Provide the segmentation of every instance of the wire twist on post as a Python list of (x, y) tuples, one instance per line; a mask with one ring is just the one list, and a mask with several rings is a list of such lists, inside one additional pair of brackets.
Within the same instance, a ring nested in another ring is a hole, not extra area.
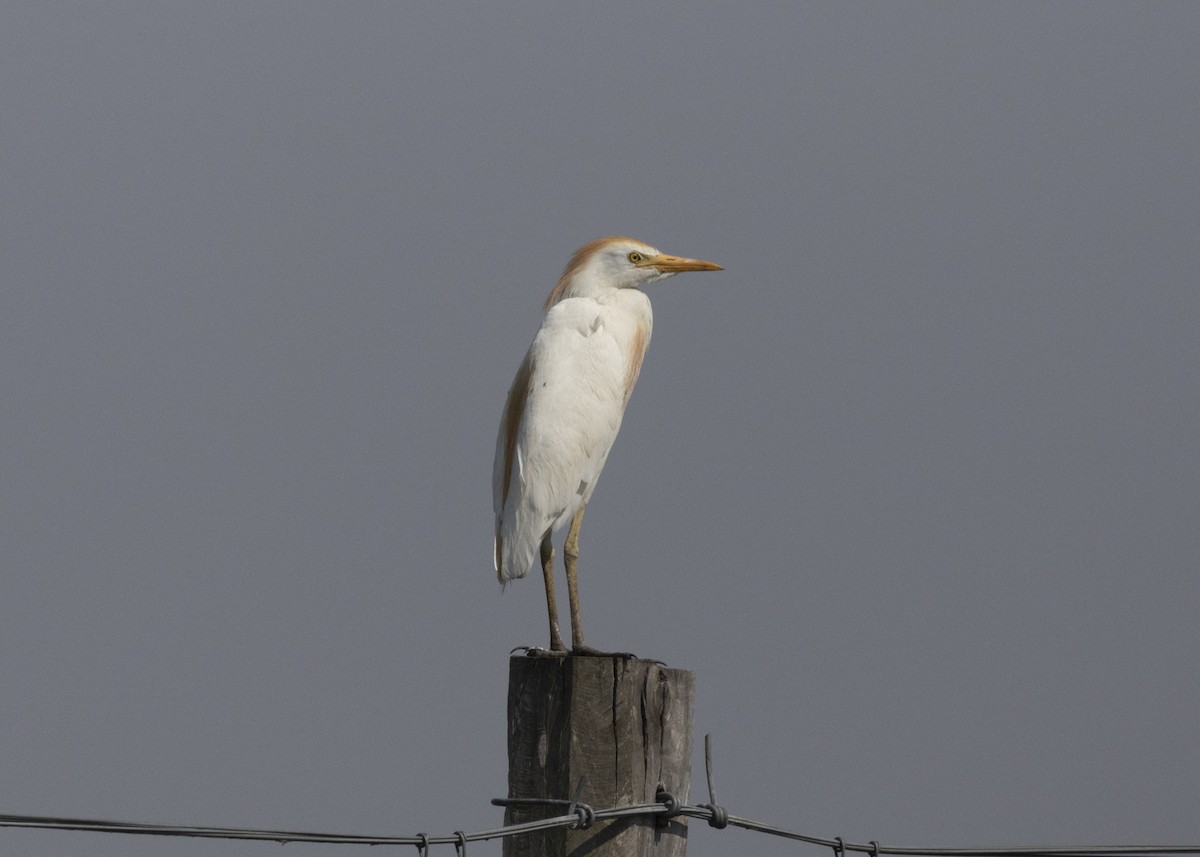
[(709, 810), (711, 815), (707, 822), (709, 826), (718, 829), (725, 829), (728, 825), (728, 813), (723, 807), (710, 803), (700, 805)]
[(700, 805), (710, 811), (711, 815), (707, 822), (709, 826), (719, 830), (728, 827), (728, 812), (716, 803), (715, 794), (712, 759), (712, 746), (711, 733), (705, 733), (705, 759), (706, 777), (709, 795), (709, 803)]
[(661, 815), (660, 818), (667, 819), (674, 817), (680, 814), (681, 810), (681, 805), (677, 798), (660, 784), (656, 792), (655, 801), (663, 804), (666, 808), (667, 812)]
[(578, 817), (570, 829), (581, 830), (589, 828), (595, 822), (595, 812), (590, 805), (580, 802), (579, 799), (584, 789), (586, 782), (586, 775), (580, 777), (567, 809), (567, 815), (574, 814)]
[(595, 820), (595, 811), (589, 804), (579, 802), (575, 804), (574, 812), (578, 819), (571, 825), (571, 829), (576, 830), (585, 830), (591, 827)]

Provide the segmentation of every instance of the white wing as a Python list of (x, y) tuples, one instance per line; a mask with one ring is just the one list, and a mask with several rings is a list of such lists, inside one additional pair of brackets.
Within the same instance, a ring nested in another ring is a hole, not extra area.
[(636, 292), (637, 312), (585, 298), (562, 300), (548, 311), (510, 390), (497, 441), (493, 483), (496, 518), (496, 569), (501, 582), (527, 575), (546, 532), (564, 525), (591, 495), (619, 429), (624, 409), (649, 337), (649, 301)]

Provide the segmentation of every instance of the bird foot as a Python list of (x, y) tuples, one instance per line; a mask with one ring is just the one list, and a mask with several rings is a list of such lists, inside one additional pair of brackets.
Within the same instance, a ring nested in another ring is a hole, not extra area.
[(569, 654), (572, 656), (616, 658), (629, 660), (637, 658), (635, 654), (628, 652), (607, 652), (596, 649), (586, 644), (581, 643), (573, 646)]
[(570, 654), (565, 648), (561, 649), (546, 649), (534, 646), (518, 646), (510, 650), (510, 656), (518, 652), (523, 652), (526, 657), (564, 657)]

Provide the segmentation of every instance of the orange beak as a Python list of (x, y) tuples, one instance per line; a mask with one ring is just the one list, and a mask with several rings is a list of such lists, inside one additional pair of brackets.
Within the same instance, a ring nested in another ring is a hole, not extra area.
[(715, 271), (724, 270), (721, 266), (711, 262), (695, 259), (664, 254), (645, 258), (637, 263), (637, 267), (652, 267), (664, 272), (673, 273), (691, 271)]

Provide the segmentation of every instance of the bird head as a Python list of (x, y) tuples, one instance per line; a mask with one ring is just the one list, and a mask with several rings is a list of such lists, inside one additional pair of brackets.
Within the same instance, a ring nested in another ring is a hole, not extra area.
[(596, 240), (579, 248), (568, 263), (547, 301), (547, 307), (565, 298), (574, 297), (598, 297), (605, 293), (626, 288), (637, 288), (688, 271), (711, 271), (722, 270), (721, 266), (711, 262), (666, 254), (649, 245), (631, 238), (609, 237)]

